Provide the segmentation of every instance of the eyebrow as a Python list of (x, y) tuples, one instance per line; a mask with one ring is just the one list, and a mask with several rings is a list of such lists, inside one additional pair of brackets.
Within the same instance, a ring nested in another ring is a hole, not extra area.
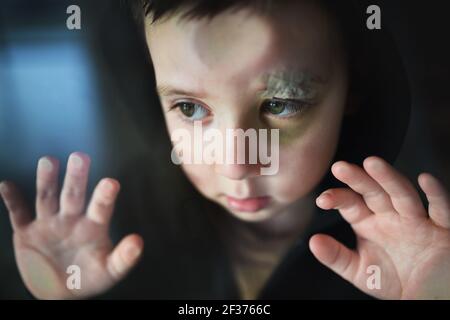
[(188, 90), (173, 87), (169, 85), (157, 85), (156, 90), (159, 95), (164, 97), (177, 95), (188, 96), (192, 96), (196, 97), (201, 98), (206, 96), (206, 93), (202, 91)]
[[(199, 98), (203, 98), (207, 96), (207, 93), (203, 91), (188, 90), (174, 87), (169, 85), (159, 85), (155, 88), (160, 97), (178, 96), (190, 96)], [(269, 73), (265, 74), (266, 81), (272, 77), (278, 78), (288, 82), (292, 82), (292, 76), (298, 72), (277, 72), (275, 73)], [(325, 79), (319, 76), (310, 74), (309, 72), (300, 72), (304, 75), (306, 75), (307, 81), (309, 85), (314, 84), (322, 84), (327, 83)], [(270, 88), (270, 86), (266, 86), (263, 90), (257, 90), (260, 92), (268, 92), (271, 90), (273, 91), (274, 88)], [(302, 80), (300, 83), (297, 83), (297, 86), (301, 87), (305, 85)], [(298, 80), (296, 81), (293, 82), (298, 82)]]
[(293, 99), (308, 98), (312, 99), (318, 94), (317, 86), (326, 83), (325, 79), (317, 75), (315, 75), (307, 71), (303, 71), (279, 71), (266, 74), (265, 77), (266, 85), (264, 89), (260, 91), (262, 95), (273, 96), (277, 96), (278, 98)]
[(266, 73), (264, 76), (266, 81), (276, 78), (276, 79), (288, 82), (300, 84), (307, 83), (321, 84), (325, 84), (327, 81), (325, 78), (317, 74), (308, 71), (304, 71), (300, 70), (301, 71), (281, 71)]

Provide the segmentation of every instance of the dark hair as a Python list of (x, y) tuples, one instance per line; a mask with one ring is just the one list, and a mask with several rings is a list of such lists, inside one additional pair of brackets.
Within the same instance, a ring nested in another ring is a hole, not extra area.
[[(176, 12), (183, 11), (182, 17), (188, 19), (207, 17), (211, 18), (227, 10), (236, 10), (249, 7), (262, 12), (269, 12), (275, 10), (280, 7), (296, 2), (296, 0), (201, 0), (129, 0), (134, 16), (138, 22), (142, 23), (145, 18), (151, 15), (151, 23), (155, 23), (159, 20)], [(335, 0), (309, 0), (318, 2), (337, 18), (340, 26), (345, 30), (344, 35), (348, 35), (353, 33), (358, 29), (354, 23), (354, 19), (350, 18), (355, 15), (355, 7), (354, 0), (339, 1)]]
[[(400, 56), (386, 26), (381, 30), (369, 30), (366, 26), (366, 7), (360, 0), (309, 0), (316, 1), (334, 17), (344, 42), (344, 48), (347, 54), (350, 82), (348, 101), (356, 106), (356, 111), (344, 117), (338, 149), (334, 160), (344, 160), (359, 163), (369, 155), (378, 155), (393, 163), (402, 145), (409, 121), (410, 111), (410, 100), (408, 83)], [(226, 10), (247, 7), (270, 12), (278, 7), (295, 2), (295, 0), (153, 0), (130, 0), (135, 17), (142, 23), (144, 17), (151, 15), (153, 23), (176, 12), (183, 12), (183, 17), (188, 18), (212, 17)]]
[(273, 5), (274, 1), (272, 0), (225, 0), (221, 1), (197, 0), (158, 0), (138, 0), (134, 2), (134, 8), (136, 16), (144, 17), (152, 14), (152, 22), (155, 22), (165, 16), (180, 10), (185, 10), (183, 16), (187, 18), (204, 17), (206, 16), (211, 18), (220, 13), (229, 9), (237, 9), (247, 7), (269, 10)]

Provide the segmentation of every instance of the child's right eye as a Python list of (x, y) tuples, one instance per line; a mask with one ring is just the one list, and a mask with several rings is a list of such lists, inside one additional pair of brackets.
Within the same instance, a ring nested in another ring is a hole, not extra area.
[(183, 117), (192, 122), (202, 120), (207, 117), (210, 113), (208, 109), (197, 103), (187, 102), (180, 102), (176, 104), (170, 109), (177, 109), (181, 112)]

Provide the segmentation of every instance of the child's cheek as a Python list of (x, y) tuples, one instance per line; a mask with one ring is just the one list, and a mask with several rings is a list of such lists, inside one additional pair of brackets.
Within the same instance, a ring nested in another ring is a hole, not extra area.
[(280, 145), (280, 156), (279, 173), (273, 181), (273, 188), (284, 202), (291, 202), (307, 195), (317, 187), (323, 177), (327, 172), (334, 156), (337, 145), (338, 137), (338, 123), (329, 122), (325, 127), (314, 122), (312, 117), (310, 121), (299, 125), (299, 128), (292, 129), (292, 135)]
[(287, 148), (283, 148), (280, 152), (280, 172), (272, 182), (272, 187), (276, 192), (280, 200), (285, 203), (290, 203), (308, 195), (317, 185), (327, 169), (328, 155), (316, 146), (309, 144), (302, 144)]
[(279, 137), (280, 148), (285, 148), (296, 144), (303, 139), (306, 134), (313, 123), (317, 115), (317, 111), (313, 109), (315, 107), (309, 107), (297, 117), (294, 117), (290, 119), (278, 120), (276, 124), (276, 128), (279, 128), (280, 138)]

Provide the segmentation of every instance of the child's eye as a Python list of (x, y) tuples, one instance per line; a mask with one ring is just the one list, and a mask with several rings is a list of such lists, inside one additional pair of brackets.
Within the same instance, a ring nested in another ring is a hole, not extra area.
[(265, 113), (275, 117), (284, 118), (288, 118), (293, 116), (302, 111), (307, 105), (307, 103), (301, 101), (293, 100), (287, 100), (274, 98), (266, 100), (262, 103), (261, 110)]
[(187, 120), (192, 121), (196, 121), (204, 119), (209, 114), (209, 110), (197, 103), (187, 102), (181, 102), (176, 104), (170, 109), (173, 109), (178, 108), (182, 114)]

